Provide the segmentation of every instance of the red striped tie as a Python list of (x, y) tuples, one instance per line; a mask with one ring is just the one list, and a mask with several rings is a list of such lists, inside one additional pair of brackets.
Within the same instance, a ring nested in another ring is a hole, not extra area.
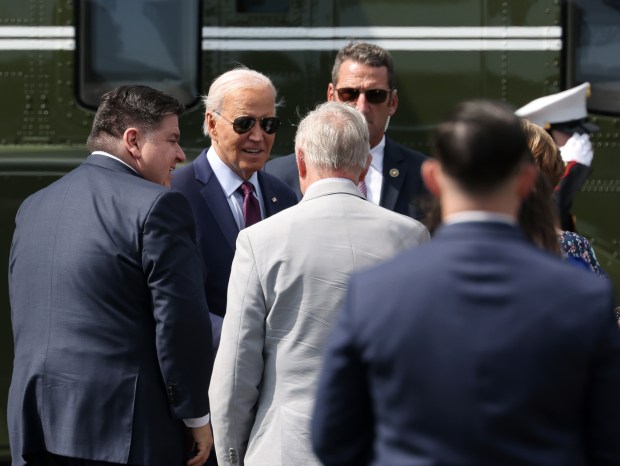
[(366, 184), (364, 180), (361, 180), (358, 184), (358, 188), (364, 196), (365, 197), (367, 197), (367, 188)]

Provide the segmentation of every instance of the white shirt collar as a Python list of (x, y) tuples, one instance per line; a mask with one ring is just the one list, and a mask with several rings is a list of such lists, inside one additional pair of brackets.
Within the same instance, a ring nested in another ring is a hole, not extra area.
[[(221, 185), (226, 197), (230, 197), (240, 187), (244, 180), (231, 170), (220, 158), (213, 147), (212, 145), (208, 150), (206, 156), (216, 177)], [(248, 180), (254, 185), (255, 191), (257, 198), (260, 191), (258, 183), (258, 177), (255, 171)]]
[(385, 145), (385, 134), (379, 143), (374, 147), (370, 149), (370, 153), (372, 157), (371, 166), (381, 173), (383, 169), (384, 151)]
[(326, 182), (335, 181), (340, 181), (349, 182), (353, 187), (357, 187), (354, 182), (349, 179), (345, 178), (335, 177), (330, 177), (328, 178), (322, 178), (315, 181), (308, 187), (308, 189), (312, 186), (322, 184)]
[(470, 211), (465, 211), (452, 214), (443, 219), (443, 224), (445, 225), (468, 222), (497, 222), (512, 225), (516, 225), (516, 219), (510, 215), (486, 211), (477, 211), (474, 210)]
[(137, 170), (119, 158), (111, 154), (104, 151), (95, 151), (91, 153), (93, 154), (102, 155), (116, 160), (128, 167), (133, 171), (139, 175), (140, 175)]

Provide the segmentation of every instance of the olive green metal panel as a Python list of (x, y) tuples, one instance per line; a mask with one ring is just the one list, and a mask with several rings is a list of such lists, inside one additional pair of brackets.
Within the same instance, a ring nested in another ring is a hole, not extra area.
[(590, 239), (595, 249), (598, 260), (611, 277), (614, 283), (618, 303), (620, 303), (620, 220), (618, 214), (618, 200), (620, 196), (620, 118), (600, 117), (593, 119), (600, 127), (602, 132), (593, 134), (592, 139), (594, 154), (591, 174), (581, 191), (576, 197), (573, 210), (576, 217), (578, 231)]
[[(11, 339), (6, 267), (15, 214), (18, 206), (27, 195), (50, 183), (81, 162), (87, 154), (84, 145), (95, 113), (76, 102), (76, 73), (75, 52), (71, 50), (0, 51), (0, 91), (2, 95), (0, 114), (0, 321), (0, 417), (4, 419), (11, 364)], [(428, 154), (433, 127), (447, 110), (459, 101), (472, 98), (490, 98), (504, 100), (519, 107), (535, 98), (559, 91), (563, 82), (560, 50), (509, 51), (473, 50), (427, 50), (411, 47), (405, 50), (391, 49), (397, 67), (399, 109), (390, 123), (389, 133), (394, 139)], [(203, 0), (202, 25), (206, 27), (287, 27), (320, 28), (391, 26), (398, 27), (474, 27), (559, 26), (561, 19), (560, 0), (327, 0), (323, 1), (289, 0), (287, 13), (242, 14), (237, 11), (236, 2), (225, 0)], [(314, 50), (203, 50), (201, 61), (202, 94), (206, 92), (213, 78), (240, 63), (270, 75), (285, 103), (277, 112), (284, 122), (277, 136), (272, 155), (292, 153), (295, 127), (301, 116), (325, 99), (336, 47)], [(594, 172), (574, 204), (579, 231), (592, 240), (599, 259), (616, 284), (620, 304), (620, 222), (614, 214), (620, 190), (620, 120), (601, 116), (596, 118), (603, 131), (593, 137), (595, 151)], [(0, 2), (0, 26), (75, 26), (74, 0), (27, 0)], [(182, 144), (190, 160), (209, 144), (202, 132), (203, 109), (197, 104), (180, 118)], [(6, 424), (0, 420), (0, 462), (8, 450)]]
[(388, 2), (381, 0), (366, 1), (352, 0), (334, 1), (333, 19), (334, 23), (343, 26), (376, 25), (405, 26), (491, 26), (514, 25), (543, 26), (559, 24), (560, 16), (559, 2), (555, 0), (523, 0), (519, 1), (489, 0), (392, 0)]

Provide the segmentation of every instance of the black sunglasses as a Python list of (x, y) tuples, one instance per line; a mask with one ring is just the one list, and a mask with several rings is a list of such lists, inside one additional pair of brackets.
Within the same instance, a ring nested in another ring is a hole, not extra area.
[(366, 100), (370, 103), (377, 104), (385, 102), (388, 96), (393, 90), (374, 89), (364, 90), (352, 88), (341, 88), (336, 90), (337, 94), (341, 101), (346, 102), (355, 102), (358, 98), (361, 92), (365, 95)]
[(279, 129), (281, 121), (278, 117), (271, 117), (257, 118), (249, 116), (240, 116), (231, 121), (216, 111), (214, 112), (228, 122), (232, 124), (234, 131), (238, 134), (244, 134), (250, 131), (254, 126), (258, 119), (260, 126), (265, 133), (270, 134), (274, 134)]

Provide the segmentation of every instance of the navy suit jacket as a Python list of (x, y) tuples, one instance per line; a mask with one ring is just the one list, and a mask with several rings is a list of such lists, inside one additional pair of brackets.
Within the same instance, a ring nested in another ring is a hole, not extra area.
[(530, 245), (517, 228), (505, 224), (471, 222), (442, 227), (432, 241), (375, 268), (352, 278), (346, 301), (326, 350), (313, 421), (312, 435), (315, 451), (325, 466), (400, 465), (620, 465), (620, 332), (613, 314), (613, 296), (610, 283)]
[[(386, 142), (384, 150), (383, 177), (382, 192), (380, 198), (380, 205), (388, 209), (422, 221), (429, 194), (421, 176), (421, 166), (426, 156), (397, 143), (386, 136)], [(283, 181), (294, 190), (300, 200), (302, 196), (300, 189), (298, 171), (294, 153), (269, 161), (265, 167), (265, 171), (274, 175)]]
[(22, 456), (45, 450), (59, 455), (115, 463), (146, 464), (158, 466), (184, 465), (188, 457), (184, 419), (203, 416), (209, 412), (207, 393), (212, 361), (210, 324), (204, 291), (200, 256), (194, 240), (195, 227), (190, 206), (181, 194), (143, 179), (119, 161), (93, 153), (82, 165), (24, 201), (17, 215), (9, 266), (11, 312), (15, 347), (14, 367), (8, 402), (8, 419), (13, 465), (24, 465)]
[[(206, 271), (204, 284), (210, 312), (223, 317), (225, 313), (228, 282), (235, 250), (236, 241), (239, 230), (223, 190), (206, 157), (207, 148), (192, 163), (175, 171), (173, 178), (173, 187), (183, 193), (190, 202), (196, 222), (196, 232), (198, 245), (203, 259)], [(297, 203), (295, 195), (290, 188), (273, 176), (259, 171), (258, 176), (266, 217), (270, 216)]]

